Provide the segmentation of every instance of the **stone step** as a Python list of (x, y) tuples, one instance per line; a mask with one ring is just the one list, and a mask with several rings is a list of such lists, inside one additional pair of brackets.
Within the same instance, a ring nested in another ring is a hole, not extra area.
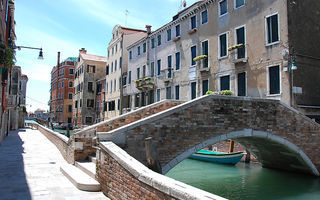
[(94, 156), (89, 156), (89, 161), (95, 163), (96, 163), (96, 157)]
[(76, 168), (77, 167), (84, 172), (94, 179), (95, 179), (96, 171), (96, 164), (92, 162), (82, 162), (76, 161), (75, 164)]
[(70, 164), (65, 164), (60, 167), (61, 172), (80, 190), (96, 192), (94, 191), (100, 191), (101, 189), (99, 182), (98, 182), (87, 174), (75, 166)]

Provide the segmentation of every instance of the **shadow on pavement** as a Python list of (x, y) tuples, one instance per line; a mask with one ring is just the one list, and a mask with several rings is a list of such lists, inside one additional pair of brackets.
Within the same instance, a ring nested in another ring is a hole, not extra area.
[[(0, 146), (0, 200), (14, 200), (16, 199), (31, 200), (31, 196), (29, 188), (27, 182), (24, 167), (23, 155), (24, 151), (23, 146), (23, 142), (19, 136), (17, 131), (11, 131), (8, 136), (4, 140)], [(26, 131), (21, 129), (20, 131)]]

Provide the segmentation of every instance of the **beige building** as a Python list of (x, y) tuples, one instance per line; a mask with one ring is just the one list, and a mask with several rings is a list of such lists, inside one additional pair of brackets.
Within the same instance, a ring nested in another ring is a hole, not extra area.
[(95, 109), (96, 85), (96, 81), (103, 78), (105, 75), (105, 70), (107, 61), (106, 57), (88, 54), (86, 50), (82, 48), (79, 53), (78, 61), (76, 65), (75, 72), (74, 88), (73, 109), (73, 124), (79, 127), (83, 125), (90, 125), (94, 123), (96, 114)]
[[(313, 118), (320, 116), (320, 92), (314, 92), (320, 90), (319, 81), (320, 69), (316, 66), (320, 64), (320, 51), (318, 47), (320, 42), (317, 38), (319, 26), (310, 20), (302, 20), (306, 18), (298, 10), (304, 10), (304, 14), (311, 19), (319, 15), (317, 11), (320, 7), (320, 3), (309, 4), (290, 0), (259, 0), (255, 1), (235, 0), (223, 0), (217, 1), (209, 0), (198, 2), (183, 10), (173, 17), (173, 20), (127, 48), (132, 54), (132, 58), (129, 57), (129, 66), (128, 73), (131, 73), (132, 81), (127, 81), (123, 96), (128, 96), (130, 100), (125, 107), (131, 108), (139, 107), (152, 102), (152, 92), (156, 100), (171, 98), (186, 100), (190, 100), (205, 94), (209, 90), (215, 91), (230, 90), (237, 96), (246, 96), (262, 98), (277, 99), (300, 110)], [(143, 48), (146, 42), (147, 52), (139, 55), (139, 47)], [(200, 59), (194, 62), (194, 58)]]
[(120, 115), (121, 106), (122, 86), (122, 76), (127, 77), (128, 56), (128, 52), (126, 48), (133, 43), (140, 39), (146, 35), (146, 31), (140, 30), (124, 27), (118, 25), (114, 27), (112, 34), (112, 39), (109, 44), (108, 49), (108, 62), (106, 68), (105, 98), (104, 114), (104, 118), (107, 119)]

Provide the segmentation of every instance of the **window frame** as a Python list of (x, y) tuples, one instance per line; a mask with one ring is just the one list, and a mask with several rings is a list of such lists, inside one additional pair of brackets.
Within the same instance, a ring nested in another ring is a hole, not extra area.
[(236, 10), (245, 6), (246, 4), (246, 0), (242, 0), (244, 1), (243, 5), (239, 6), (240, 7), (236, 7), (236, 1), (238, 0), (234, 0), (234, 10)]
[[(190, 16), (190, 27), (189, 28), (190, 30), (197, 29), (197, 16), (195, 13), (194, 15)], [(192, 28), (192, 19), (195, 18), (195, 26), (196, 27)]]
[[(245, 53), (245, 57), (243, 58), (239, 58), (239, 59), (243, 59), (247, 58), (247, 50), (246, 46), (247, 42), (247, 38), (246, 31), (247, 33), (246, 28), (246, 24), (239, 26), (234, 28), (234, 44), (238, 44), (237, 37), (237, 30), (243, 28), (244, 28), (244, 37), (245, 45), (244, 43)], [(236, 59), (238, 59), (238, 50), (237, 51)]]
[[(168, 29), (167, 29), (166, 33), (167, 31), (167, 40), (166, 41), (168, 42), (172, 40), (172, 29), (170, 28)], [(169, 33), (170, 31), (170, 35)]]
[[(218, 35), (218, 59), (222, 59), (227, 58), (229, 54), (228, 53), (228, 38), (229, 32), (226, 32), (222, 33)], [(220, 38), (222, 35), (226, 35), (226, 54), (225, 56), (221, 56), (221, 45)]]
[[(175, 88), (174, 94), (175, 92), (175, 96), (174, 99), (176, 100), (180, 100), (180, 90), (181, 88), (179, 84), (177, 86), (176, 84), (174, 88)], [(178, 89), (178, 96), (177, 93), (177, 87)], [(177, 99), (177, 97), (178, 97), (178, 98)]]
[[(279, 64), (275, 64), (266, 66), (266, 71), (267, 71), (266, 75), (267, 85), (267, 92), (266, 96), (268, 97), (272, 97), (281, 96), (282, 94), (282, 82), (281, 78), (282, 74), (281, 73), (281, 69), (282, 67), (280, 63)], [(270, 86), (269, 73), (270, 71), (268, 70), (272, 67), (276, 67), (277, 65), (279, 68), (279, 93), (277, 94), (270, 94)]]
[[(174, 70), (176, 71), (180, 71), (181, 67), (181, 52), (179, 51), (175, 53), (175, 69)], [(177, 54), (179, 54), (179, 69), (177, 69)]]
[[(218, 11), (219, 17), (222, 17), (228, 14), (229, 12), (228, 13), (229, 8), (228, 4), (228, 0), (220, 0), (218, 4)], [(222, 1), (226, 1), (227, 9), (226, 13), (222, 14), (221, 13), (221, 5), (220, 7), (221, 2), (224, 2)]]
[[(175, 36), (176, 38), (181, 37), (181, 26), (182, 25), (178, 24), (176, 25), (175, 26)], [(177, 27), (179, 27), (179, 36), (177, 33)]]
[[(201, 55), (204, 55), (202, 54), (203, 52), (203, 42), (206, 42), (207, 40), (208, 44), (208, 56), (207, 54), (208, 66), (205, 68), (208, 69), (210, 68), (210, 61), (209, 63), (210, 59), (209, 61), (210, 49), (210, 43), (209, 39), (204, 39), (206, 40), (201, 41)], [(199, 67), (204, 68), (202, 66)]]
[(197, 81), (190, 81), (190, 87), (189, 85), (190, 91), (190, 100), (193, 100), (192, 95), (192, 84), (195, 83), (195, 90), (196, 88), (195, 93), (195, 98), (194, 99), (198, 98), (197, 97), (198, 90), (198, 86)]
[(195, 51), (196, 53), (195, 57), (197, 57), (197, 46), (198, 45), (194, 45), (190, 47), (190, 55), (191, 59), (190, 62), (191, 60), (190, 67), (193, 67), (197, 65), (197, 63), (198, 62), (194, 61), (195, 64), (193, 64), (192, 49), (194, 46), (196, 49)]
[[(200, 13), (201, 25), (203, 25), (207, 24), (209, 19), (208, 14), (208, 10), (207, 9), (205, 10)], [(201, 15), (205, 12), (207, 12), (207, 20), (204, 24), (203, 19), (203, 15)]]
[(235, 90), (236, 90), (235, 92), (237, 93), (234, 93), (238, 96), (239, 96), (238, 94), (239, 90), (238, 77), (239, 74), (244, 73), (245, 73), (245, 96), (243, 97), (247, 96), (247, 71), (242, 71), (244, 72), (239, 72), (236, 74), (235, 81), (235, 87), (236, 85)]
[(232, 74), (233, 73), (221, 73), (223, 74), (219, 74), (218, 77), (217, 82), (218, 80), (218, 91), (222, 91), (221, 88), (221, 77), (228, 76), (230, 77), (229, 82), (229, 84), (230, 88), (229, 88), (232, 92), (232, 86), (233, 88), (232, 81), (232, 77), (233, 79)]
[[(280, 14), (277, 12), (274, 13), (266, 16), (265, 17), (265, 44), (266, 46), (270, 46), (280, 43), (281, 38), (280, 33)], [(268, 42), (268, 30), (267, 19), (273, 16), (275, 15), (279, 16), (277, 17), (278, 31), (278, 41), (273, 42), (269, 43)]]

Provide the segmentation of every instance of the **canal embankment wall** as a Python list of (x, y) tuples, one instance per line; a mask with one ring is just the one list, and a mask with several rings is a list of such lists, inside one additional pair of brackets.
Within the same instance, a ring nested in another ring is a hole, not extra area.
[(41, 125), (37, 125), (35, 124), (32, 126), (36, 126), (39, 131), (55, 145), (58, 149), (63, 157), (68, 163), (72, 163), (73, 164), (75, 160), (74, 159), (74, 148), (73, 141), (71, 140), (69, 140), (69, 138), (59, 133), (53, 131)]
[(97, 171), (96, 178), (100, 183), (102, 188), (102, 192), (111, 199), (151, 199), (155, 200), (170, 199), (191, 199), (214, 200), (212, 199), (220, 200), (225, 199), (221, 197), (204, 191), (183, 183), (162, 175), (151, 170), (135, 159), (126, 152), (112, 142), (100, 142), (100, 149), (97, 154)]

